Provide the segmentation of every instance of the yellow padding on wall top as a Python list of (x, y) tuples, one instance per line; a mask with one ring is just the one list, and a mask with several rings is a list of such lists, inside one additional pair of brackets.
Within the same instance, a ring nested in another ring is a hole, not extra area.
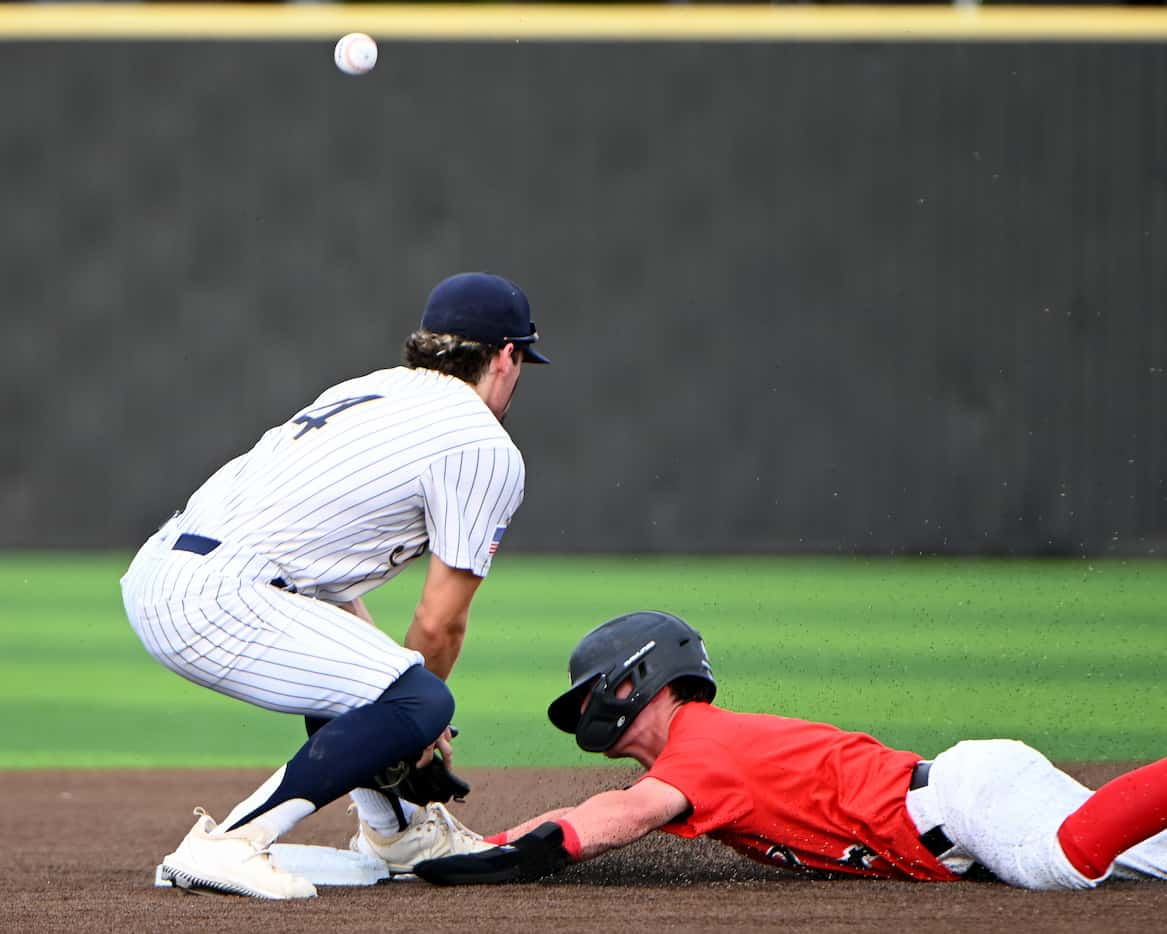
[(0, 40), (150, 39), (325, 39), (353, 31), (365, 31), (382, 40), (421, 41), (771, 41), (1159, 41), (1167, 39), (1167, 9), (1133, 7), (860, 7), (648, 5), (610, 6), (566, 5), (423, 5), (113, 4), (18, 5), (0, 5)]

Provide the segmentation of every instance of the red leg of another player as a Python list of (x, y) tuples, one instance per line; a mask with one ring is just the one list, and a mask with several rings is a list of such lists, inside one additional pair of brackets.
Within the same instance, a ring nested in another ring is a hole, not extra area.
[(1088, 878), (1095, 879), (1102, 877), (1119, 854), (1167, 828), (1167, 758), (1124, 774), (1105, 784), (1063, 822), (1058, 831), (1058, 839), (1069, 861)]

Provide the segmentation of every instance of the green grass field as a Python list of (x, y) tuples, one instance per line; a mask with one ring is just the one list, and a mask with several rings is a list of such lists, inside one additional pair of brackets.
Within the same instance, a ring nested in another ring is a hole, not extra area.
[[(1058, 760), (1150, 759), (1167, 755), (1167, 621), (1167, 562), (891, 559), (643, 558), (559, 558), (503, 556), (477, 596), (464, 653), (450, 682), (458, 701), (458, 763), (463, 766), (599, 764), (550, 726), (543, 711), (566, 683), (566, 658), (580, 635), (609, 617), (632, 609), (663, 608), (682, 614), (705, 635), (726, 706), (827, 720), (929, 756), (960, 738), (1007, 736), (1026, 740)], [(195, 687), (158, 666), (143, 650), (123, 617), (118, 582), (127, 554), (27, 555), (0, 556), (0, 692), (7, 714), (0, 740), (0, 767), (274, 766), (287, 758), (304, 736), (298, 718), (269, 713)], [(384, 630), (401, 638), (421, 584), (418, 568), (366, 600)]]

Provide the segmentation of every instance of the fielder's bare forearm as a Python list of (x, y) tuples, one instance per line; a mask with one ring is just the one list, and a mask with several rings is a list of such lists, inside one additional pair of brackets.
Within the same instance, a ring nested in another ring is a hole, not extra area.
[(468, 571), (450, 567), (435, 555), (431, 555), (421, 596), (403, 645), (421, 653), (429, 670), (443, 679), (448, 677), (459, 655), (468, 623), (470, 603), (482, 579)]
[(464, 638), (468, 618), (468, 614), (452, 619), (430, 616), (419, 606), (403, 643), (406, 648), (420, 652), (425, 659), (426, 668), (443, 679), (447, 679), (459, 655)]

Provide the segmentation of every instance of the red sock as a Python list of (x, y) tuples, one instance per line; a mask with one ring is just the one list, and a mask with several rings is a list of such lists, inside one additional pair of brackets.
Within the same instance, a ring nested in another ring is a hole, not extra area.
[(506, 845), (507, 839), (507, 831), (502, 831), (483, 838), (486, 843), (498, 846)]
[(1071, 864), (1089, 879), (1104, 877), (1117, 855), (1167, 828), (1167, 758), (1125, 774), (1105, 784), (1063, 822), (1058, 831), (1058, 841)]

